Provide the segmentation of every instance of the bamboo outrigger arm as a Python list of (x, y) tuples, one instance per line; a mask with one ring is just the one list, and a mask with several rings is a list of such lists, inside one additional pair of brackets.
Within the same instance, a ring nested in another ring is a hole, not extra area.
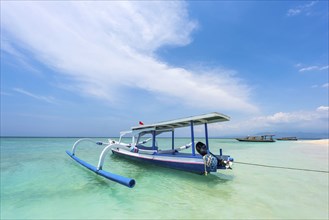
[[(125, 177), (115, 174), (102, 170), (103, 164), (106, 156), (108, 152), (111, 148), (111, 144), (109, 143), (98, 142), (92, 139), (88, 138), (83, 138), (75, 142), (72, 148), (72, 153), (67, 150), (66, 152), (70, 157), (83, 166), (87, 168), (95, 173), (108, 179), (116, 182), (131, 188), (135, 186), (135, 180), (130, 178)], [(106, 144), (105, 148), (102, 151), (100, 155), (99, 160), (97, 167), (94, 166), (82, 160), (76, 156), (75, 157), (77, 147), (82, 141), (87, 141), (100, 145)]]

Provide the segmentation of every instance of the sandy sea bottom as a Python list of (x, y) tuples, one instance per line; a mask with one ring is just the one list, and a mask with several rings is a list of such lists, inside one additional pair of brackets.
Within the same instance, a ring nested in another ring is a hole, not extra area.
[[(1, 138), (1, 219), (329, 219), (328, 200), (329, 174), (325, 172), (317, 172), (290, 170), (246, 165), (235, 163), (233, 170), (226, 170), (214, 175), (204, 176), (122, 160), (113, 154), (107, 157), (104, 169), (136, 180), (135, 188), (129, 188), (102, 178), (80, 166), (65, 154), (65, 150), (71, 148), (76, 138)], [(231, 139), (210, 139), (210, 150), (217, 154), (221, 147), (224, 153), (229, 154), (238, 162), (243, 162), (308, 169), (328, 171), (328, 140), (320, 141), (287, 141), (271, 143), (241, 143)], [(79, 147), (77, 155), (96, 166), (102, 147), (87, 144)], [(177, 145), (189, 143), (189, 139), (179, 139)], [(164, 139), (160, 141), (169, 143), (170, 139)]]

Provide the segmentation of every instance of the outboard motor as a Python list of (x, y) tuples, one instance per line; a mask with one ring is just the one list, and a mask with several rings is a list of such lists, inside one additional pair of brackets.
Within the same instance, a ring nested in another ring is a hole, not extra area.
[(204, 143), (200, 142), (199, 141), (196, 145), (196, 149), (199, 154), (203, 156), (205, 156), (207, 153), (207, 147)]
[(202, 155), (203, 158), (205, 162), (205, 174), (206, 176), (208, 172), (216, 172), (217, 168), (218, 161), (216, 157), (211, 153), (208, 154), (208, 148), (204, 143), (200, 142), (199, 141), (196, 145), (196, 149), (199, 154)]
[(218, 156), (215, 155), (209, 151), (209, 154), (208, 152), (208, 148), (204, 143), (200, 142), (199, 141), (196, 145), (196, 149), (199, 154), (204, 158), (206, 165), (210, 171), (215, 172), (217, 168), (221, 169), (225, 168), (227, 169), (231, 169), (231, 165), (233, 161), (233, 158), (229, 158), (231, 157), (227, 155), (222, 155), (222, 152), (220, 148), (220, 155)]

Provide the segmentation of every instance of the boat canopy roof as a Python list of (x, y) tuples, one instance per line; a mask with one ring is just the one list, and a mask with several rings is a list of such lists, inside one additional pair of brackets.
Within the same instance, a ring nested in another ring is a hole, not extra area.
[(207, 123), (207, 124), (219, 122), (229, 121), (231, 117), (215, 112), (196, 116), (192, 116), (184, 118), (173, 120), (156, 123), (147, 125), (143, 125), (132, 127), (132, 131), (140, 133), (141, 132), (145, 131), (158, 130), (156, 131), (163, 130), (171, 130), (177, 128), (186, 127), (190, 126), (190, 123), (193, 122), (193, 125), (199, 125)]

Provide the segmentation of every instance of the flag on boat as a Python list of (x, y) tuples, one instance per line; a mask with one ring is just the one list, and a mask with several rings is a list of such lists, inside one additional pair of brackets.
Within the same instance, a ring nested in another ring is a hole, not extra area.
[(145, 124), (141, 121), (139, 121), (139, 125), (143, 125)]

